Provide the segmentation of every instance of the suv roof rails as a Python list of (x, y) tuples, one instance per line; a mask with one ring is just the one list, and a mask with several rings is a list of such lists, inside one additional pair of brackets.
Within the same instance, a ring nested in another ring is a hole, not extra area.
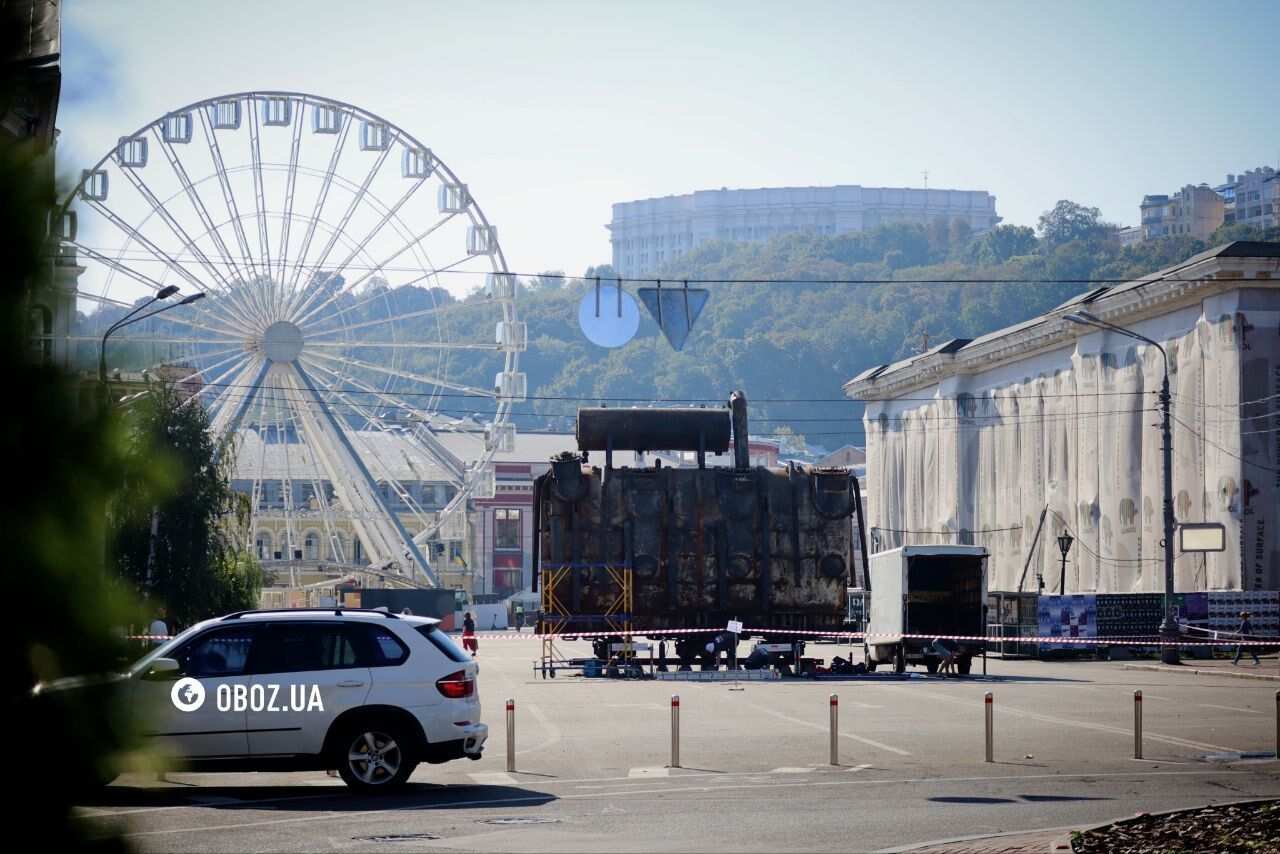
[(400, 615), (385, 610), (366, 608), (314, 607), (316, 608), (290, 608), (258, 609), (236, 612), (222, 617), (221, 621), (238, 619), (246, 615), (269, 613), (323, 613), (341, 616), (345, 613), (359, 613), (380, 615), (389, 619), (400, 619)]

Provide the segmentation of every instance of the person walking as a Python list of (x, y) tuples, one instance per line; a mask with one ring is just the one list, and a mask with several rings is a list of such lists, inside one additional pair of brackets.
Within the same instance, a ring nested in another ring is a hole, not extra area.
[(153, 646), (158, 646), (166, 642), (170, 633), (166, 621), (167, 612), (164, 606), (158, 606), (155, 618), (151, 623), (148, 632), (150, 644)]
[[(1246, 646), (1242, 641), (1250, 641), (1255, 639), (1252, 637), (1253, 629), (1251, 622), (1251, 614), (1247, 611), (1240, 612), (1241, 623), (1237, 632), (1240, 636), (1242, 643), (1238, 645), (1235, 657), (1233, 661), (1233, 665), (1238, 665)], [(1260, 665), (1260, 661), (1255, 648), (1251, 645), (1247, 647), (1250, 655), (1252, 656), (1255, 667)]]
[(473, 655), (473, 657), (478, 655), (478, 643), (475, 633), (475, 622), (470, 612), (465, 612), (463, 624), (463, 647)]

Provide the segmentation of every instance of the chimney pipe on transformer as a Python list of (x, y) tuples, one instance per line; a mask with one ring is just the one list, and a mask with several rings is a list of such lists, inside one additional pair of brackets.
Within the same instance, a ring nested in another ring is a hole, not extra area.
[(734, 468), (740, 470), (744, 470), (750, 467), (750, 461), (748, 441), (748, 427), (747, 402), (744, 393), (740, 391), (735, 391), (730, 395), (729, 402), (733, 435), (734, 457)]

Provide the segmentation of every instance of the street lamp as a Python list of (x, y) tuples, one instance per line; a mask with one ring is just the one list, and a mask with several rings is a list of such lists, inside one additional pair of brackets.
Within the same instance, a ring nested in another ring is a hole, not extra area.
[(166, 305), (154, 311), (139, 316), (135, 316), (156, 302), (171, 297), (179, 291), (177, 286), (169, 285), (157, 292), (151, 299), (139, 306), (108, 328), (104, 334), (100, 345), (99, 374), (100, 389), (104, 406), (107, 400), (107, 376), (105, 354), (106, 343), (110, 335), (119, 329), (154, 316), (177, 307), (191, 304), (205, 297), (204, 291), (192, 294), (175, 303)]
[(1164, 358), (1164, 376), (1160, 393), (1163, 471), (1163, 514), (1164, 534), (1162, 543), (1164, 551), (1164, 616), (1160, 628), (1162, 648), (1162, 662), (1170, 664), (1179, 664), (1178, 649), (1180, 634), (1174, 610), (1174, 540), (1176, 524), (1172, 493), (1172, 438), (1170, 409), (1169, 360), (1166, 350), (1155, 340), (1123, 327), (1105, 321), (1087, 311), (1081, 310), (1062, 316), (1066, 321), (1116, 332), (1154, 346)]
[(1060, 586), (1059, 595), (1065, 595), (1066, 562), (1068, 553), (1074, 540), (1068, 531), (1065, 530), (1057, 539), (1062, 557), (1062, 564), (1060, 578)]

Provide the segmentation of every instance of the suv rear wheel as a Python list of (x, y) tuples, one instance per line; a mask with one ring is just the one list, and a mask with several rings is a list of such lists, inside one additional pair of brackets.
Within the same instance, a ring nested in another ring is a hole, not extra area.
[(369, 718), (347, 727), (339, 741), (339, 772), (343, 780), (353, 789), (386, 791), (402, 786), (419, 764), (412, 757), (412, 749), (408, 731), (396, 721), (385, 718)]

